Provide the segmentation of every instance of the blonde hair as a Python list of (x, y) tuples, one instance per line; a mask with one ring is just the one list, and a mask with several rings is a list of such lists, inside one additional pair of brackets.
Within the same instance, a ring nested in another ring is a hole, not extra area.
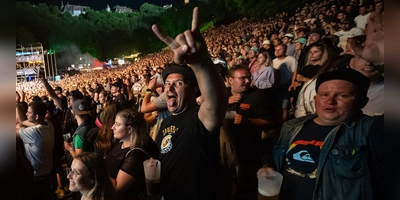
[(266, 66), (271, 66), (273, 65), (271, 57), (272, 56), (268, 53), (270, 52), (265, 51), (263, 52), (262, 52), (258, 55), (263, 55), (266, 60), (265, 63), (261, 63), (259, 64), (264, 64)]
[(150, 136), (148, 124), (144, 118), (144, 114), (140, 112), (135, 109), (124, 109), (117, 113), (117, 117), (118, 116), (125, 120), (125, 124), (126, 126), (130, 126), (134, 129), (134, 133), (130, 135), (130, 140), (131, 144), (130, 148), (132, 148), (136, 146), (140, 146), (147, 145), (149, 140), (151, 137)]
[[(322, 44), (312, 44), (309, 49), (311, 50), (311, 48), (315, 47), (322, 51), (322, 55), (320, 60), (318, 61), (320, 66), (321, 66), (317, 73), (312, 77), (315, 78), (318, 76), (328, 68), (330, 60), (329, 55), (329, 53), (326, 45)], [(311, 63), (309, 59), (309, 52), (307, 55), (307, 61), (305, 65), (315, 65)]]
[(89, 191), (87, 195), (88, 199), (93, 200), (110, 200), (115, 199), (116, 194), (111, 182), (103, 157), (99, 154), (92, 152), (84, 152), (77, 155), (74, 159), (80, 160), (84, 164), (88, 170), (89, 174), (89, 178), (94, 179), (94, 185)]

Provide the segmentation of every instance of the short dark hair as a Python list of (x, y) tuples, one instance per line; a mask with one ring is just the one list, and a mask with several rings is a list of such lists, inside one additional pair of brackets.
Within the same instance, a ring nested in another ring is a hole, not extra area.
[(40, 98), (40, 97), (36, 95), (32, 97), (32, 101), (35, 102), (43, 102), (42, 98)]
[(69, 91), (68, 96), (72, 96), (74, 99), (75, 100), (79, 99), (83, 99), (83, 94), (78, 90), (74, 90), (70, 92)]
[(34, 115), (38, 115), (39, 117), (39, 119), (44, 120), (45, 116), (47, 112), (47, 109), (45, 103), (37, 101), (33, 101), (27, 105), (31, 108)]
[(287, 49), (287, 45), (280, 43), (277, 45), (276, 46), (276, 47), (281, 46), (282, 46), (282, 47), (284, 50), (285, 52)]
[(56, 86), (54, 89), (54, 91), (59, 91), (61, 93), (62, 92), (62, 88), (60, 86)]
[(228, 72), (228, 76), (232, 78), (234, 76), (234, 72), (240, 70), (244, 70), (251, 74), (249, 69), (248, 68), (245, 64), (241, 64), (237, 65), (234, 65), (230, 68)]

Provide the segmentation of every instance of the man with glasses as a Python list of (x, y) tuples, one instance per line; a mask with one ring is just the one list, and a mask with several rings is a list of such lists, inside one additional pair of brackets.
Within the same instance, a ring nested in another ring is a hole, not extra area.
[(273, 99), (276, 95), (264, 95), (262, 91), (256, 88), (250, 88), (251, 76), (249, 69), (244, 65), (235, 65), (228, 71), (228, 79), (230, 86), (227, 88), (228, 92), (228, 110), (224, 122), (224, 128), (232, 144), (236, 151), (237, 163), (237, 182), (238, 186), (237, 191), (234, 195), (234, 199), (257, 199), (257, 170), (261, 165), (263, 153), (261, 146), (261, 137), (263, 129), (273, 124), (274, 119), (278, 111), (279, 106), (275, 105)]

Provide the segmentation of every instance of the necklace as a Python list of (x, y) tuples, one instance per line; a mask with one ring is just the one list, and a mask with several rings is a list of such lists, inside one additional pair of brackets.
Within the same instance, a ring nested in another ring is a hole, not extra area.
[(125, 145), (124, 141), (121, 146), (121, 149), (123, 149), (131, 146), (129, 145), (125, 146)]

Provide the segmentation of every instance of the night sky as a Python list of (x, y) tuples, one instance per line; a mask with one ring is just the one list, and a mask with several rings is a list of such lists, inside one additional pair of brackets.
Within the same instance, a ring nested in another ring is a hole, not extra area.
[[(182, 3), (184, 1), (182, 0), (63, 0), (64, 5), (66, 5), (68, 1), (69, 3), (70, 4), (75, 5), (88, 6), (95, 10), (99, 10), (104, 9), (109, 5), (111, 9), (115, 6), (118, 5), (122, 6), (126, 6), (133, 9), (139, 9), (142, 4), (146, 2), (152, 4), (156, 5), (161, 6), (168, 4)], [(60, 7), (61, 3), (61, 0), (25, 0), (32, 4), (42, 3), (46, 3), (48, 5), (56, 5)], [(18, 0), (19, 2), (23, 2), (24, 0)]]

